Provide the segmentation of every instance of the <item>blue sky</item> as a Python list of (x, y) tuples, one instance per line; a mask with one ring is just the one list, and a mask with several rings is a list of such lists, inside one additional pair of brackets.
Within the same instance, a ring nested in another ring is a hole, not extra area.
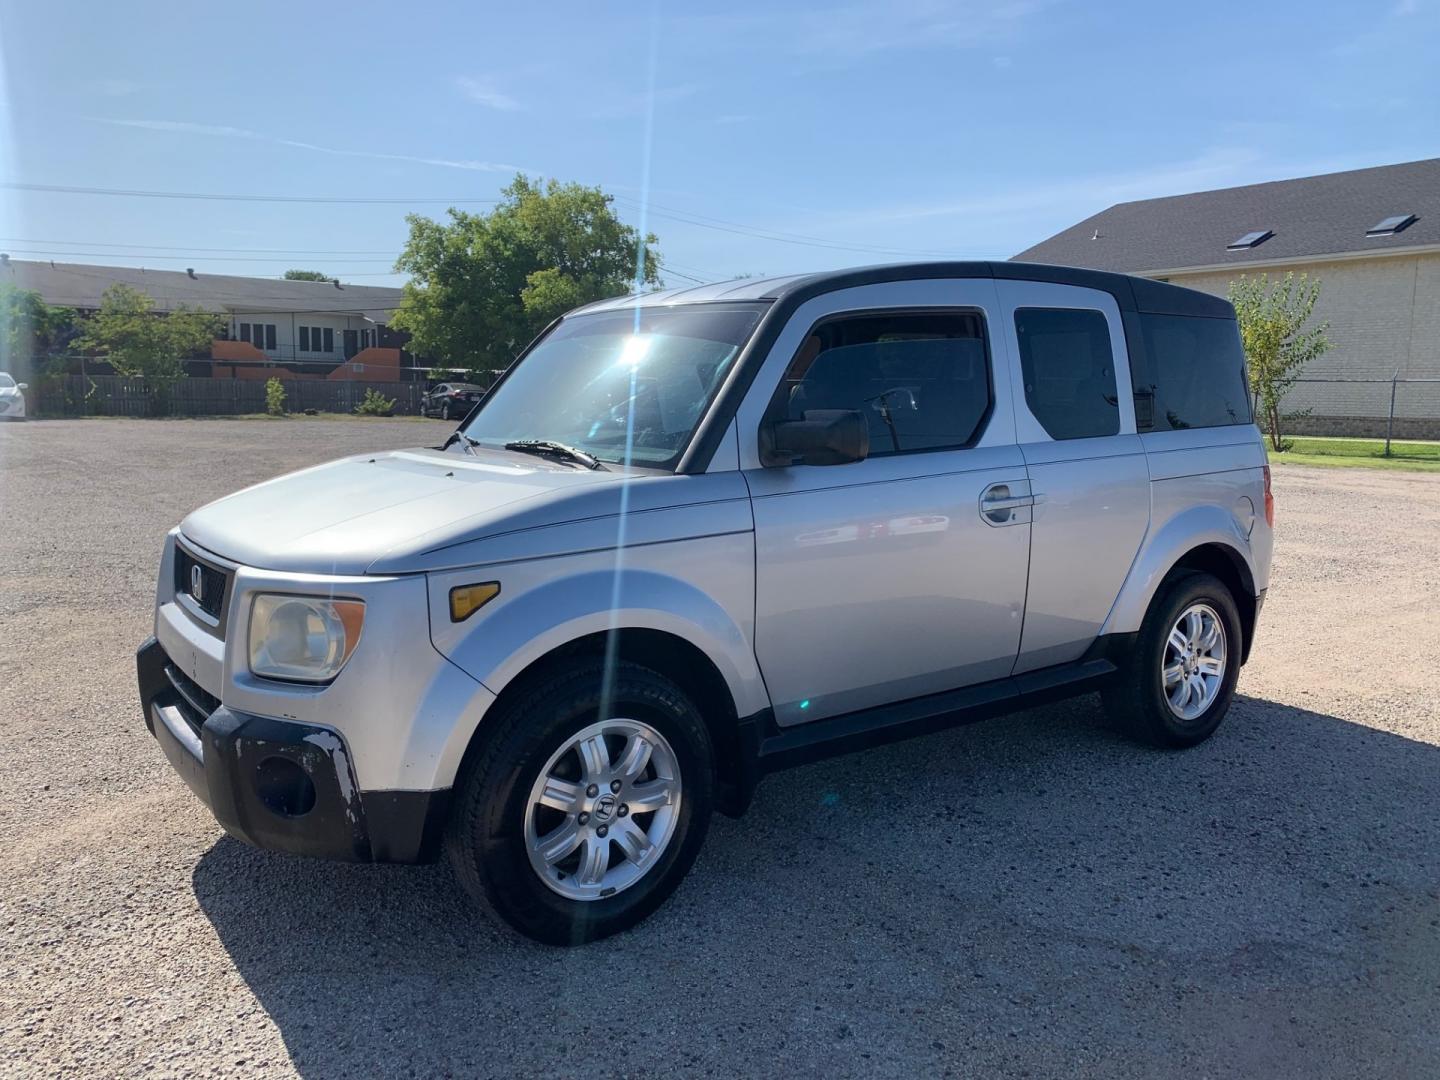
[(1075, 0), (845, 4), (729, 3), (725, 5), (413, 3), (402, 5), (250, 2), (242, 5), (0, 0), (0, 58), (5, 98), (0, 118), (0, 181), (9, 184), (390, 201), (327, 203), (119, 197), (0, 188), (0, 249), (22, 257), (274, 275), (291, 266), (314, 267), (360, 283), (385, 284), (410, 211), (440, 216), (451, 201), (482, 210), (515, 171), (603, 185), (628, 221), (639, 225), (643, 195), (674, 283), (927, 257), (1005, 257), (1113, 202), (1440, 155), (1440, 0), (1382, 0), (1378, 3), (1088, 3)]

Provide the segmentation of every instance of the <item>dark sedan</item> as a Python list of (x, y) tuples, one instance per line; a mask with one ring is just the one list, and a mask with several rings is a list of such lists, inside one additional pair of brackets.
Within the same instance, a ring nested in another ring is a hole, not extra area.
[(420, 405), (421, 416), (436, 416), (446, 420), (462, 420), (483, 396), (484, 392), (478, 385), (456, 382), (437, 384), (422, 397)]

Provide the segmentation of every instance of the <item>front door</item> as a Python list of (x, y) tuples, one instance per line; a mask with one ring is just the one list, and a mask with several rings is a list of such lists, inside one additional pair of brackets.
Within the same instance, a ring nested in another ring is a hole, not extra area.
[[(1003, 353), (994, 357), (990, 330), (996, 297), (993, 281), (951, 281), (872, 286), (820, 297), (800, 309), (751, 391), (767, 398), (764, 410), (802, 420), (807, 410), (858, 409), (869, 421), (870, 457), (848, 465), (761, 467), (756, 453), (742, 441), (742, 464), (752, 497), (756, 542), (756, 653), (780, 724), (787, 726), (1007, 676), (1015, 663), (1021, 636), (1030, 529), (1029, 482), (1022, 455), (1014, 443), (1009, 379)], [(746, 428), (757, 418), (753, 406), (740, 414)]]
[(358, 352), (360, 348), (359, 343), (359, 336), (356, 330), (347, 329), (343, 331), (343, 343), (344, 355), (347, 360), (353, 358)]

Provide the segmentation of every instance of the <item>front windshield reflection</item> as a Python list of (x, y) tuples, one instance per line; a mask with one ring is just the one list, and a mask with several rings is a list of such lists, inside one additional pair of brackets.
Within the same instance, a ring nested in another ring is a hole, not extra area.
[(606, 312), (567, 318), (520, 362), (488, 396), (464, 432), (479, 445), (501, 449), (509, 442), (544, 440), (575, 446), (606, 462), (672, 469), (682, 454), (713, 395), (734, 364), (764, 310), (764, 304), (696, 304), (667, 308)]

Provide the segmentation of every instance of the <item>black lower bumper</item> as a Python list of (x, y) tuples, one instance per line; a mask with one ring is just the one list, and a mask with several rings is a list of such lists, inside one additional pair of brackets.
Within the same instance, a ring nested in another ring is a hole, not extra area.
[(346, 745), (331, 729), (237, 712), (219, 703), (174, 667), (159, 642), (151, 638), (136, 652), (141, 701), (146, 723), (174, 768), (230, 834), (256, 847), (347, 861), (426, 862), (437, 857), (450, 791), (360, 791)]

